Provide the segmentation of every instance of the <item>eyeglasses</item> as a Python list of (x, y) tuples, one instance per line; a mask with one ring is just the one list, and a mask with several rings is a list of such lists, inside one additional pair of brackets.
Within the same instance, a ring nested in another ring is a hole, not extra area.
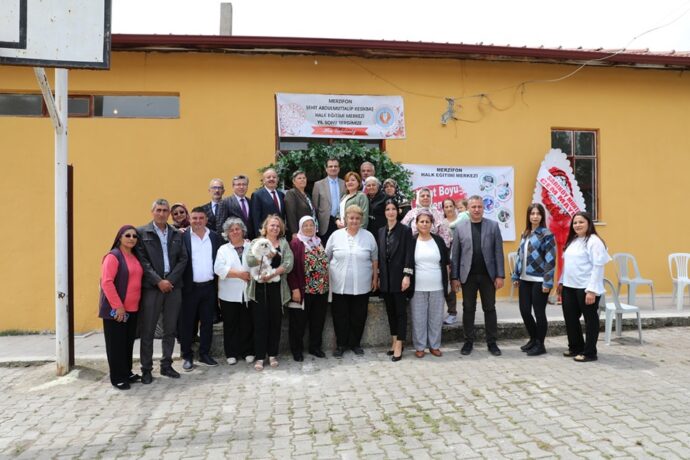
[(138, 235), (136, 234), (124, 234), (122, 235), (125, 239), (126, 238), (138, 239)]
[(211, 186), (210, 189), (213, 190), (224, 190), (224, 186)]

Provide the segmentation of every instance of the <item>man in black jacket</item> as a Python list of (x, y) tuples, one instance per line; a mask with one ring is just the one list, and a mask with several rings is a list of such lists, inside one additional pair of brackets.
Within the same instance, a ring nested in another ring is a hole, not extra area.
[(209, 354), (212, 340), (214, 312), (218, 302), (217, 298), (216, 277), (214, 271), (214, 265), (217, 252), (222, 243), (221, 237), (215, 232), (206, 228), (207, 218), (203, 206), (192, 209), (190, 218), (191, 228), (182, 235), (182, 239), (189, 258), (183, 277), (184, 283), (182, 294), (182, 309), (178, 326), (182, 356), (184, 360), (183, 369), (190, 372), (193, 368), (193, 362), (192, 341), (197, 329), (197, 317), (199, 318), (200, 330), (199, 362), (209, 366), (219, 365)]

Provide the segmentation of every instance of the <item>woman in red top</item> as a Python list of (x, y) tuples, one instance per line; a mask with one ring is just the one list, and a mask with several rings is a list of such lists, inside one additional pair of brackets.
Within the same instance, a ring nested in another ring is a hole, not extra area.
[(125, 225), (118, 231), (110, 252), (103, 258), (101, 274), (101, 292), (99, 306), (99, 317), (103, 319), (104, 335), (112, 385), (118, 389), (125, 390), (130, 388), (130, 384), (141, 379), (139, 375), (132, 373), (132, 354), (136, 331), (137, 315), (141, 293), (143, 270), (139, 261), (132, 251), (138, 240), (138, 236), (135, 226)]

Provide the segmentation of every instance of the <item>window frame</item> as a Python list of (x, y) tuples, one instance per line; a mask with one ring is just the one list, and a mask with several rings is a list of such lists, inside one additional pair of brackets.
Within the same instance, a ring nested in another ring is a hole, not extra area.
[[(575, 176), (575, 166), (578, 158), (583, 159), (592, 160), (593, 166), (593, 182), (592, 186), (593, 202), (593, 209), (589, 210), (592, 215), (593, 222), (597, 223), (602, 222), (601, 216), (600, 173), (600, 158), (601, 154), (600, 147), (600, 130), (596, 128), (551, 127), (550, 132), (550, 142), (551, 148), (558, 148), (553, 146), (553, 136), (554, 132), (566, 132), (570, 133), (571, 139), (571, 150), (570, 154), (565, 153)], [(593, 155), (576, 155), (576, 133), (592, 133), (594, 136), (593, 150), (594, 149)]]

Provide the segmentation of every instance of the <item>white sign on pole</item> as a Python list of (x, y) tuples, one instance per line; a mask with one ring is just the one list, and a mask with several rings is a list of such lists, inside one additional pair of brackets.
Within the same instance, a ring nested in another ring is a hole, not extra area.
[(377, 139), (405, 139), (404, 109), (402, 97), (396, 96), (327, 95), (317, 94), (299, 94), (277, 93), (276, 98), (279, 137)]
[(0, 5), (0, 64), (25, 65), (47, 67), (107, 69), (110, 63), (111, 31), (110, 33), (111, 0), (1, 0)]
[(484, 217), (497, 221), (504, 241), (515, 241), (514, 196), (514, 168), (509, 166), (448, 166), (409, 164), (402, 165), (413, 173), (411, 178), (414, 191), (423, 187), (430, 188), (433, 203), (442, 213), (442, 203), (444, 199), (449, 198), (455, 201), (469, 198), (473, 195), (481, 196), (484, 204)]

